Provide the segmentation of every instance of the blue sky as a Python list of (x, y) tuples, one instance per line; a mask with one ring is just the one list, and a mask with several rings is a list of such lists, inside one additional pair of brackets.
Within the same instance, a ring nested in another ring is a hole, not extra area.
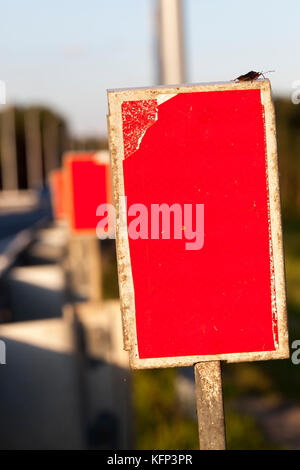
[[(65, 116), (73, 132), (80, 134), (106, 134), (106, 88), (145, 86), (156, 84), (156, 69), (154, 15), (156, 0), (53, 0), (49, 2), (34, 0), (11, 0), (1, 3), (0, 54), (0, 79), (6, 81), (8, 101), (21, 104), (39, 103), (48, 105)], [(250, 70), (276, 70), (270, 77), (274, 92), (289, 95), (292, 90), (292, 83), (300, 78), (299, 54), (300, 42), (300, 0), (253, 0), (246, 2), (235, 0), (183, 0), (184, 8), (187, 76), (189, 82), (199, 82), (229, 80)]]

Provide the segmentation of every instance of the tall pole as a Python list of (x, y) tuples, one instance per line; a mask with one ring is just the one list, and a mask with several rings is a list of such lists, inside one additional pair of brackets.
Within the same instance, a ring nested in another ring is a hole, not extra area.
[(158, 32), (159, 66), (159, 80), (161, 84), (174, 84), (183, 83), (185, 79), (184, 43), (183, 38), (182, 2), (182, 0), (158, 0)]
[(17, 156), (16, 141), (15, 118), (15, 110), (12, 106), (2, 113), (1, 146), (1, 159), (2, 181), (2, 190), (18, 190), (18, 179)]
[(28, 188), (32, 189), (38, 187), (42, 185), (43, 178), (42, 157), (42, 144), (41, 139), (40, 118), (40, 114), (38, 110), (32, 109), (25, 112), (25, 130), (26, 152), (27, 180)]

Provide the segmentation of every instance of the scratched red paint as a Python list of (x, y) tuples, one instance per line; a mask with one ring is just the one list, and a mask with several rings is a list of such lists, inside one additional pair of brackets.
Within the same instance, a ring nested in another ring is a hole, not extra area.
[[(144, 358), (247, 352), (274, 350), (278, 339), (277, 325), (272, 320), (276, 313), (272, 305), (271, 274), (264, 118), (259, 90), (239, 90), (235, 91), (182, 93), (157, 106), (157, 120), (148, 128), (137, 150), (130, 136), (136, 134), (139, 123), (135, 102), (123, 103), (124, 147), (132, 152), (123, 162), (125, 190), (128, 206), (136, 202), (145, 204), (150, 212), (150, 203), (196, 203), (205, 205), (205, 246), (199, 251), (185, 251), (185, 240), (129, 240), (130, 254), (135, 295), (136, 323), (139, 357)], [(128, 118), (131, 108), (135, 110), (135, 117), (128, 129)]]
[(70, 200), (69, 214), (71, 225), (73, 230), (89, 230), (96, 235), (96, 226), (100, 219), (96, 215), (96, 210), (99, 205), (110, 202), (109, 195), (110, 191), (108, 187), (109, 181), (109, 166), (104, 164), (99, 164), (95, 159), (95, 152), (74, 153), (74, 159), (70, 155), (67, 162), (67, 168), (70, 187), (70, 192), (69, 196)]
[(157, 100), (149, 100), (145, 101), (141, 100), (140, 101), (128, 102), (123, 102), (122, 106), (123, 122), (124, 146), (124, 157), (126, 158), (138, 148), (140, 140), (148, 128), (155, 122), (157, 111)]

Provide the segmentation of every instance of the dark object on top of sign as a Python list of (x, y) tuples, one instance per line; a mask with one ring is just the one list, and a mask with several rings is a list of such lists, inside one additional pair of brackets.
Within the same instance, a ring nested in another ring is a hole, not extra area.
[(251, 71), (246, 74), (242, 75), (241, 75), (233, 80), (234, 81), (250, 81), (258, 79), (261, 75), (264, 79), (265, 78), (264, 74), (270, 73), (275, 71), (260, 72), (252, 71)]

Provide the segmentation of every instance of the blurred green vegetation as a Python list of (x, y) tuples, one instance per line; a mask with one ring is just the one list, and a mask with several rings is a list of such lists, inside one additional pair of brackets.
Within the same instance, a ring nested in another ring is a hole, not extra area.
[(174, 383), (177, 372), (178, 373), (176, 369), (162, 369), (160, 370), (151, 370), (137, 371), (133, 373), (134, 397), (134, 402), (136, 413), (136, 449), (156, 449), (160, 450), (181, 449), (198, 449), (198, 435), (196, 420), (186, 417), (177, 405), (177, 401)]
[(281, 194), (283, 209), (283, 214), (286, 219), (290, 220), (299, 218), (300, 214), (300, 174), (299, 170), (300, 164), (300, 106), (294, 104), (289, 100), (282, 98), (275, 99), (275, 107), (277, 134), (279, 161)]
[[(178, 400), (175, 390), (175, 377), (179, 373), (177, 369), (165, 369), (163, 370), (139, 371), (133, 373), (134, 403), (136, 422), (136, 449), (145, 449), (172, 450), (176, 449), (195, 450), (199, 449), (197, 421), (184, 413), (178, 405)], [(240, 365), (241, 376), (236, 381), (236, 377), (227, 378), (224, 389), (226, 432), (227, 448), (236, 450), (269, 449), (277, 449), (278, 445), (268, 441), (263, 434), (254, 418), (249, 414), (236, 412), (227, 401), (228, 396), (232, 398), (238, 394), (239, 380), (247, 376), (247, 371), (243, 371), (243, 365)], [(252, 382), (250, 377), (244, 384), (250, 383), (251, 388)], [(252, 379), (255, 378), (252, 373)]]

